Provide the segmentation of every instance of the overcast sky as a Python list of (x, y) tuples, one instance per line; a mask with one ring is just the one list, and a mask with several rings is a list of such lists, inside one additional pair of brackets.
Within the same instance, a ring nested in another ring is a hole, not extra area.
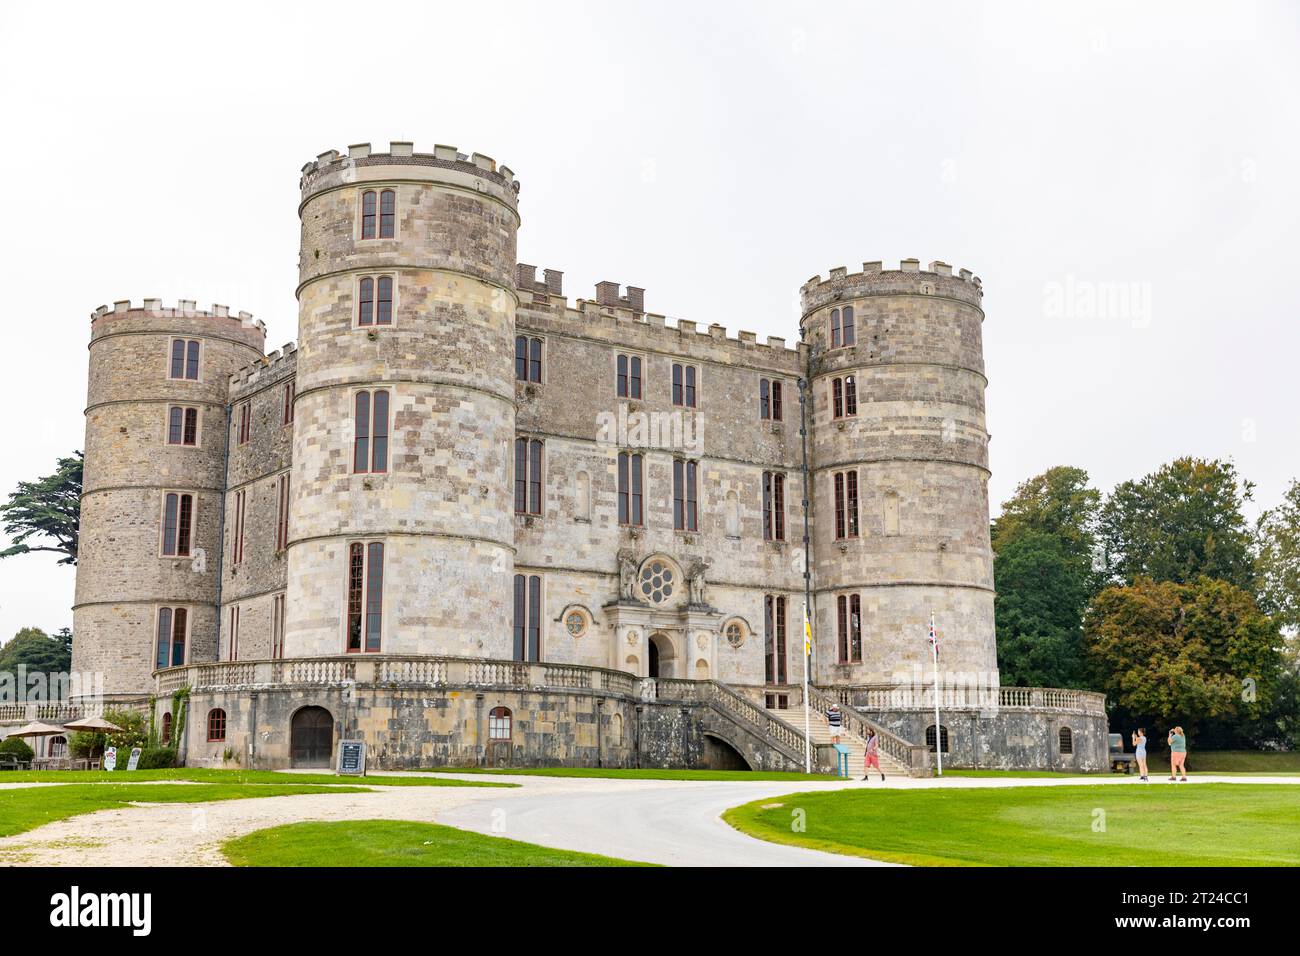
[[(89, 312), (116, 299), (189, 298), (251, 311), (269, 326), (268, 349), (296, 338), (297, 184), (301, 165), (325, 149), (398, 140), (483, 152), (512, 167), (522, 183), (520, 259), (564, 271), (567, 295), (589, 297), (603, 278), (645, 287), (650, 311), (797, 339), (797, 288), (810, 276), (868, 260), (941, 259), (983, 277), (993, 503), (1006, 499), (1019, 481), (1057, 463), (1085, 467), (1103, 490), (1183, 454), (1233, 459), (1267, 507), (1300, 471), (1296, 386), (1300, 331), (1300, 110), (1298, 5), (1229, 3), (824, 4), (612, 3), (226, 3), (217, 4), (6, 4), (0, 16), (0, 169), (11, 226), (0, 234), (7, 326), (0, 391), (7, 412), (0, 492), (51, 470), (58, 457), (82, 447)], [(29, 624), (51, 631), (70, 624), (74, 572), (44, 555), (0, 561), (0, 640)]]

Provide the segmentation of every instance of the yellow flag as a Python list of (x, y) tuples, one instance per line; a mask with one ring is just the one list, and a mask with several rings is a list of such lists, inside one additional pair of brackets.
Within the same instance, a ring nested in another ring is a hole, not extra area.
[(805, 643), (804, 647), (806, 656), (810, 656), (812, 647), (812, 635), (811, 626), (808, 614), (808, 608), (806, 602), (804, 605), (804, 621)]

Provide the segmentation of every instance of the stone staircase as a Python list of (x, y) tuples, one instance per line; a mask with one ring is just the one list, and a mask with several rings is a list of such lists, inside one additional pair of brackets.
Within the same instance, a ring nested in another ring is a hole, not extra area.
[[(859, 779), (863, 776), (865, 761), (865, 739), (845, 728), (841, 728), (840, 743), (849, 748), (848, 771), (850, 779)], [(810, 710), (808, 724), (811, 738), (814, 744), (832, 744), (833, 736), (828, 720), (822, 712), (815, 708)], [(804, 728), (804, 712), (802, 706), (793, 706), (787, 709), (767, 709), (767, 713), (773, 718), (785, 722), (802, 733)], [(881, 771), (888, 776), (909, 776), (909, 769), (880, 749), (879, 754)]]

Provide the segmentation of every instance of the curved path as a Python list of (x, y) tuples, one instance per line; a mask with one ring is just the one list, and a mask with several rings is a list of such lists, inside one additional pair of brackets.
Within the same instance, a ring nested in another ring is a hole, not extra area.
[(762, 798), (789, 805), (793, 815), (798, 806), (784, 795), (846, 786), (809, 781), (790, 783), (622, 781), (617, 788), (548, 791), (529, 787), (506, 799), (463, 804), (437, 814), (438, 822), (486, 834), (493, 834), (533, 843), (673, 866), (884, 866), (892, 864), (761, 841), (733, 829), (720, 818), (723, 810)]
[[(552, 847), (670, 865), (807, 866), (882, 866), (874, 861), (764, 842), (734, 831), (719, 816), (732, 806), (764, 798), (798, 807), (787, 795), (800, 792), (882, 786), (854, 781), (677, 781), (487, 775), (474, 778), (519, 784), (515, 789), (467, 787), (382, 787), (382, 774), (364, 780), (371, 792), (266, 797), (193, 804), (140, 804), (77, 816), (0, 840), (0, 865), (75, 866), (171, 866), (226, 865), (219, 848), (224, 841), (257, 830), (293, 822), (383, 819), (435, 822)], [(891, 777), (885, 785), (891, 789), (1096, 785), (1143, 785), (1132, 777), (1048, 778), (959, 778), (915, 780)], [(1219, 777), (1195, 776), (1192, 783), (1282, 783), (1300, 785), (1300, 777)], [(32, 785), (0, 783), (0, 789)], [(341, 778), (342, 785), (362, 782)]]

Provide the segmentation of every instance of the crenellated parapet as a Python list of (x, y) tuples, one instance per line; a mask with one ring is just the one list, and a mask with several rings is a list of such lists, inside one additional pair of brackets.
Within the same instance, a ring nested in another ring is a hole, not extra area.
[(693, 357), (728, 365), (748, 365), (794, 375), (799, 374), (808, 349), (801, 342), (789, 343), (785, 337), (769, 336), (760, 341), (755, 332), (744, 330), (730, 331), (719, 323), (700, 324), (696, 321), (636, 310), (627, 300), (615, 305), (579, 298), (572, 304), (561, 295), (553, 294), (522, 301), (516, 317), (520, 330), (548, 331), (607, 342), (613, 347), (632, 348), (678, 356)]
[(434, 179), (444, 183), (458, 183), (479, 192), (487, 192), (514, 208), (521, 185), (510, 168), (481, 153), (464, 154), (453, 146), (435, 145), (432, 152), (416, 152), (410, 142), (390, 141), (388, 152), (375, 152), (369, 143), (351, 145), (345, 155), (334, 149), (323, 152), (302, 167), (300, 186), (303, 201), (327, 189), (374, 180), (405, 178), (416, 180)]
[(845, 267), (832, 268), (826, 280), (816, 274), (800, 288), (803, 316), (841, 300), (876, 295), (907, 294), (937, 295), (956, 299), (980, 308), (982, 297), (982, 284), (980, 278), (967, 269), (961, 268), (954, 274), (952, 266), (942, 261), (933, 261), (923, 270), (918, 259), (903, 259), (897, 269), (885, 269), (882, 261), (870, 261), (862, 263), (862, 271), (850, 274)]
[(92, 327), (103, 320), (117, 319), (129, 315), (142, 315), (165, 319), (209, 319), (224, 320), (266, 334), (266, 326), (261, 320), (255, 319), (251, 313), (242, 310), (232, 314), (228, 306), (214, 303), (210, 309), (199, 309), (195, 300), (178, 300), (175, 306), (164, 306), (160, 298), (145, 298), (140, 306), (134, 305), (130, 299), (115, 301), (112, 306), (100, 305), (90, 315)]
[(297, 344), (290, 341), (282, 347), (243, 367), (231, 374), (229, 379), (232, 402), (252, 392), (281, 381), (295, 373), (297, 361)]

